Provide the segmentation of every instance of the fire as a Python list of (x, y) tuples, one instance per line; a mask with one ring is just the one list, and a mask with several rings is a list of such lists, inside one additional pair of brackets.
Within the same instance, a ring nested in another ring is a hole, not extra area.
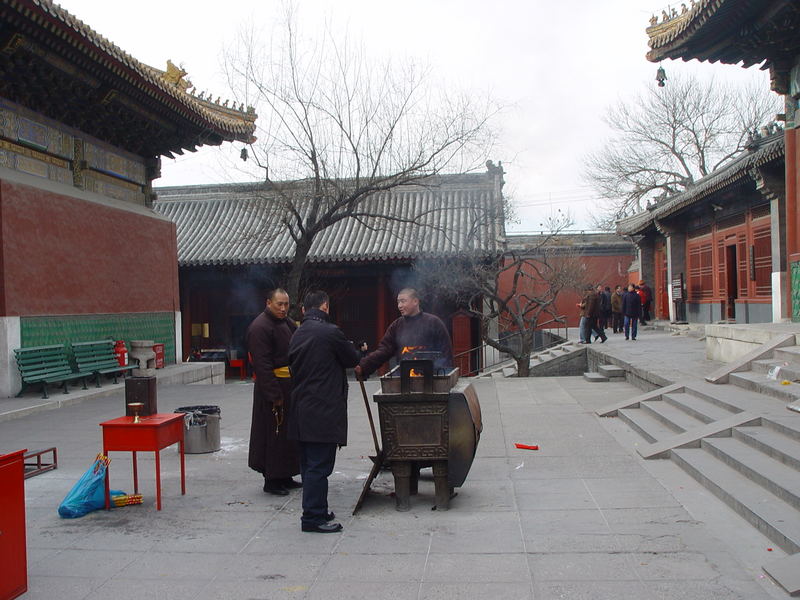
[[(423, 350), (425, 346), (404, 346), (401, 351), (401, 355), (411, 354), (418, 350)], [(411, 369), (409, 373), (410, 377), (423, 377), (422, 373), (417, 372), (415, 369)]]
[(418, 350), (422, 350), (425, 346), (404, 346), (401, 351), (401, 355), (412, 353)]

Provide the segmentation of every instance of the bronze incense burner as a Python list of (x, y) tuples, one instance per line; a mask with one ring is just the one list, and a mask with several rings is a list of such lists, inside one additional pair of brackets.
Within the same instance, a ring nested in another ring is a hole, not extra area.
[(380, 379), (382, 391), (372, 397), (378, 408), (384, 457), (391, 467), (394, 478), (397, 511), (410, 510), (410, 496), (417, 493), (419, 468), (432, 465), (437, 509), (447, 511), (454, 488), (462, 486), (472, 464), (482, 429), (480, 406), (474, 387), (470, 383), (460, 382), (458, 368), (434, 371), (432, 360), (402, 360), (399, 366)]

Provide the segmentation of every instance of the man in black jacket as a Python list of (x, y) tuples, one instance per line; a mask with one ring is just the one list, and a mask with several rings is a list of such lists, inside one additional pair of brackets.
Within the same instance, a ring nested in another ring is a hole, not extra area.
[(332, 533), (343, 530), (341, 524), (333, 522), (334, 515), (327, 510), (328, 477), (333, 471), (337, 446), (344, 446), (347, 442), (347, 381), (345, 368), (356, 367), (361, 355), (340, 329), (328, 321), (329, 297), (324, 291), (308, 293), (303, 302), (304, 317), (289, 346), (289, 360), (293, 385), (288, 435), (299, 442), (303, 491), (301, 529), (306, 532)]

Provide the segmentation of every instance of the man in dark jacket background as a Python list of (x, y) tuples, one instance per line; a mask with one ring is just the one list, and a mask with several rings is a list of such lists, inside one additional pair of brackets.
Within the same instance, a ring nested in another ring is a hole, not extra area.
[(634, 341), (637, 339), (638, 322), (642, 312), (642, 305), (640, 296), (637, 292), (633, 283), (628, 285), (628, 291), (624, 294), (622, 302), (622, 310), (624, 317), (624, 331), (626, 340), (630, 339)]
[(585, 313), (584, 340), (582, 343), (591, 344), (591, 336), (593, 332), (597, 338), (601, 339), (602, 344), (608, 339), (603, 330), (599, 328), (598, 323), (600, 312), (600, 302), (599, 295), (593, 286), (589, 285), (586, 289), (586, 293), (582, 301)]
[(329, 297), (323, 290), (308, 293), (303, 302), (304, 315), (301, 325), (292, 338), (289, 349), (289, 360), (292, 376), (292, 410), (289, 420), (289, 437), (299, 442), (303, 490), (301, 529), (307, 532), (331, 533), (343, 530), (341, 524), (333, 522), (334, 515), (327, 510), (328, 477), (334, 468), (337, 447), (347, 444), (347, 379), (345, 369), (355, 367), (359, 362), (360, 354), (353, 344), (347, 340), (339, 328), (328, 321)]

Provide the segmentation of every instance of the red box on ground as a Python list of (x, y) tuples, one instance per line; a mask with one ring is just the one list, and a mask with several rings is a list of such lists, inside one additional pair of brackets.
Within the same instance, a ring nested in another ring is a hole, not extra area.
[(153, 345), (153, 350), (155, 354), (155, 369), (163, 369), (165, 365), (165, 353), (164, 349), (165, 345), (161, 343)]
[(19, 597), (27, 591), (27, 568), (24, 475), (24, 454), (26, 450), (21, 450), (0, 456), (0, 573), (0, 600), (9, 600)]

